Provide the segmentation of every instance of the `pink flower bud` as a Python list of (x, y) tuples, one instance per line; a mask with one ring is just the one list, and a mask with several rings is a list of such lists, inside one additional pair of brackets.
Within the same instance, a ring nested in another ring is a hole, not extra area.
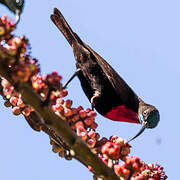
[(90, 126), (91, 129), (96, 129), (98, 126), (99, 125), (95, 122), (93, 122)]
[(12, 108), (12, 111), (14, 115), (18, 115), (21, 114), (21, 111), (19, 107), (16, 106)]
[(83, 127), (84, 129), (84, 125), (82, 121), (79, 121), (75, 123), (75, 128), (77, 129), (79, 127)]
[(13, 97), (10, 98), (10, 103), (14, 106), (16, 106), (18, 101), (18, 98), (13, 96)]
[(120, 176), (120, 174), (121, 174), (123, 170), (120, 164), (116, 164), (118, 165), (114, 165), (114, 170), (117, 175)]
[(88, 117), (95, 118), (97, 114), (96, 113), (96, 112), (91, 110), (88, 114)]
[(57, 106), (56, 105), (52, 105), (51, 108), (54, 112), (57, 111), (57, 107), (56, 109)]
[(71, 108), (73, 115), (74, 115), (78, 114), (78, 110), (75, 108)]
[(64, 104), (64, 100), (62, 98), (58, 98), (56, 101), (56, 104), (62, 104), (60, 105)]
[(130, 152), (130, 148), (128, 147), (122, 147), (121, 152), (122, 157), (123, 156), (127, 156)]
[(96, 139), (92, 138), (93, 139), (89, 139), (87, 142), (88, 146), (91, 148), (93, 148), (94, 147), (96, 143)]
[(79, 120), (80, 118), (78, 114), (74, 115), (71, 119), (72, 122), (75, 122)]
[(19, 97), (17, 104), (17, 106), (23, 108), (25, 105), (22, 99), (20, 98)]
[(91, 126), (94, 121), (94, 119), (89, 117), (85, 119), (84, 122), (87, 126)]
[(120, 146), (123, 146), (124, 144), (124, 139), (122, 138), (117, 138), (115, 142), (117, 144)]
[(71, 108), (72, 104), (72, 101), (68, 99), (68, 101), (67, 99), (64, 103), (64, 106), (68, 108)]
[(83, 110), (83, 107), (81, 106), (80, 105), (77, 109), (78, 111)]
[(127, 169), (123, 169), (123, 174), (126, 176), (128, 176), (130, 172), (131, 171)]
[(57, 71), (53, 70), (55, 71), (52, 71), (52, 75), (55, 76), (59, 75), (58, 74)]
[(139, 164), (138, 163), (134, 163), (133, 162), (132, 167), (134, 170), (138, 170), (139, 168)]
[(95, 138), (96, 134), (94, 130), (91, 129), (88, 133), (88, 136), (91, 138)]
[(65, 108), (64, 109), (64, 116), (67, 117), (71, 116), (72, 114), (72, 113), (71, 109)]
[(87, 138), (87, 131), (81, 126), (80, 126), (76, 129), (77, 131), (77, 135), (81, 137), (83, 141), (84, 139), (84, 142)]
[(88, 113), (93, 110), (89, 108), (87, 108), (86, 111)]
[(10, 82), (5, 79), (4, 78), (1, 82), (1, 85), (5, 88), (7, 88), (11, 86), (11, 84), (9, 83)]
[(80, 110), (79, 113), (80, 117), (83, 119), (87, 116), (87, 112), (84, 110)]
[(62, 92), (63, 97), (64, 97), (68, 95), (68, 91), (65, 89), (63, 89)]

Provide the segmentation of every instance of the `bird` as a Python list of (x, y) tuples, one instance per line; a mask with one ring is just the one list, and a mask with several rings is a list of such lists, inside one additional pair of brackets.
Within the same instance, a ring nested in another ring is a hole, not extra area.
[(74, 77), (78, 77), (83, 90), (92, 105), (92, 109), (96, 109), (97, 112), (106, 118), (114, 121), (136, 123), (141, 124), (142, 126), (138, 133), (134, 137), (129, 140), (129, 142), (137, 137), (147, 128), (155, 128), (160, 120), (160, 115), (158, 109), (154, 106), (146, 103), (139, 97), (136, 94), (129, 86), (120, 76), (102, 57), (83, 41), (80, 38), (71, 28), (60, 11), (56, 7), (50, 17), (52, 21), (57, 27), (64, 36), (72, 48), (76, 62), (76, 70), (72, 76), (69, 80), (65, 85), (65, 88), (69, 84)]
[(16, 24), (18, 23), (20, 19), (20, 15), (22, 12), (24, 5), (24, 0), (0, 0), (0, 3), (4, 5), (12, 12), (16, 15)]

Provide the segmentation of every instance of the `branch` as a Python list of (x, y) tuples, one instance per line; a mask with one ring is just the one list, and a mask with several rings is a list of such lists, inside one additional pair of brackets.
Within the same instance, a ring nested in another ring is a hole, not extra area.
[[(68, 124), (54, 113), (47, 105), (42, 106), (43, 103), (40, 97), (37, 93), (35, 93), (31, 86), (27, 83), (20, 83), (15, 85), (17, 91), (22, 94), (23, 99), (36, 110), (45, 121), (45, 124), (50, 128), (54, 130), (58, 136), (60, 136), (75, 153), (75, 156), (81, 161), (85, 164), (92, 167), (93, 170), (98, 177), (102, 177), (106, 180), (119, 180), (118, 176), (114, 173), (112, 169), (108, 168), (102, 161), (102, 160), (98, 158), (96, 154), (93, 153), (81, 139), (81, 138), (76, 135), (72, 130)], [(5, 64), (4, 60), (0, 58), (0, 74), (6, 79), (13, 85), (14, 84), (9, 74), (10, 68)]]
[[(147, 179), (151, 177), (158, 180), (159, 179), (165, 180), (167, 177), (160, 165), (146, 164), (137, 157), (133, 156), (128, 156), (130, 152), (130, 146), (127, 141), (116, 136), (112, 136), (108, 139), (102, 137), (99, 141), (100, 135), (94, 131), (97, 127), (97, 124), (94, 120), (96, 113), (90, 109), (84, 109), (80, 106), (77, 108), (71, 108), (72, 102), (70, 99), (65, 101), (62, 99), (67, 95), (67, 91), (62, 88), (62, 84), (60, 83), (61, 77), (55, 72), (44, 77), (38, 74), (40, 70), (36, 59), (32, 59), (27, 52), (28, 45), (28, 41), (24, 36), (20, 37), (16, 37), (10, 33), (15, 29), (15, 24), (5, 16), (0, 18), (0, 89), (0, 93), (6, 101), (5, 106), (12, 106), (12, 112), (16, 115), (23, 114), (26, 120), (32, 128), (37, 131), (43, 131), (50, 136), (50, 143), (53, 147), (53, 152), (58, 153), (60, 157), (65, 157), (68, 161), (73, 157), (79, 161), (91, 170), (95, 174), (94, 179), (116, 180), (121, 179), (123, 180), (132, 178), (137, 179)], [(125, 161), (120, 164), (119, 160)], [(146, 173), (148, 169), (148, 174)]]

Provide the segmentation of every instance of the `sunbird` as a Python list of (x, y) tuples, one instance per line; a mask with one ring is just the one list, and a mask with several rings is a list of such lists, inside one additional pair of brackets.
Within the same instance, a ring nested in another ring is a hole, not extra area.
[(76, 62), (76, 70), (65, 86), (76, 76), (79, 78), (82, 88), (85, 94), (89, 100), (93, 108), (94, 108), (103, 116), (111, 120), (122, 122), (138, 123), (142, 124), (142, 128), (140, 130), (130, 141), (134, 139), (140, 135), (146, 128), (155, 128), (159, 122), (160, 118), (159, 112), (156, 107), (146, 103), (139, 97), (135, 93), (128, 85), (108, 63), (97, 53), (90, 47), (80, 39), (80, 38), (71, 28), (59, 10), (55, 7), (53, 14), (51, 15), (51, 19), (64, 36), (72, 48), (73, 50)]

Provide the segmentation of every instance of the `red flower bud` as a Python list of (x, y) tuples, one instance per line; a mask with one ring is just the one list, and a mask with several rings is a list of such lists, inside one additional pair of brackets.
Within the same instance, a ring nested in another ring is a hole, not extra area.
[(72, 114), (72, 113), (71, 109), (65, 108), (64, 109), (64, 116), (67, 117), (71, 116)]
[(21, 113), (21, 111), (19, 107), (16, 106), (12, 108), (12, 111), (14, 115), (20, 115)]
[(75, 128), (77, 129), (79, 127), (83, 127), (84, 129), (84, 125), (82, 121), (79, 121), (75, 123)]
[(71, 108), (72, 102), (72, 101), (68, 99), (68, 101), (67, 99), (64, 103), (64, 106), (67, 108)]
[(94, 121), (94, 119), (89, 117), (84, 120), (85, 125), (90, 126), (91, 126), (91, 125)]
[(87, 116), (87, 112), (84, 110), (80, 110), (79, 113), (80, 117), (83, 119)]
[(10, 103), (14, 106), (16, 106), (18, 101), (18, 97), (14, 97), (14, 96), (10, 98)]

